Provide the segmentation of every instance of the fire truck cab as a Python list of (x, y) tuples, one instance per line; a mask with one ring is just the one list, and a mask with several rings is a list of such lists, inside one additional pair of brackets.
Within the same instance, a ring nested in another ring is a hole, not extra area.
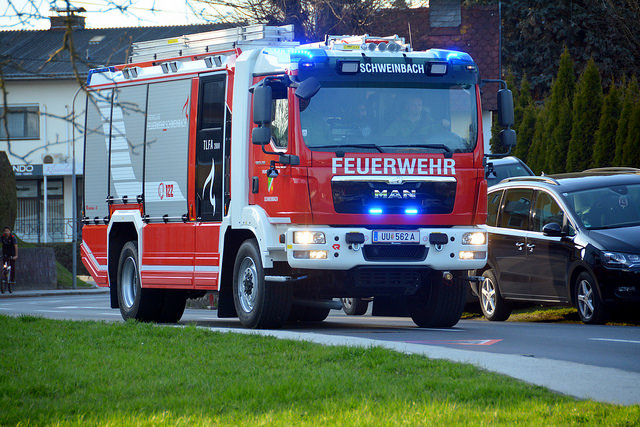
[[(337, 304), (335, 298), (374, 298), (374, 314), (388, 313), (387, 306), (409, 314), (418, 326), (453, 326), (460, 318), (468, 286), (467, 270), (482, 268), (487, 260), (487, 234), (478, 226), (486, 221), (486, 192), (478, 68), (467, 53), (435, 49), (415, 53), (400, 37), (328, 36), (324, 42), (302, 45), (293, 41), (291, 26), (273, 27), (259, 25), (135, 44), (130, 63), (89, 72), (85, 130), (83, 262), (99, 285), (110, 287), (112, 308), (119, 308), (124, 318), (174, 323), (181, 318), (187, 299), (218, 291), (218, 317), (237, 317), (246, 328), (278, 327), (289, 321), (322, 321)], [(498, 93), (503, 125), (509, 125), (513, 114), (510, 92), (504, 90)]]

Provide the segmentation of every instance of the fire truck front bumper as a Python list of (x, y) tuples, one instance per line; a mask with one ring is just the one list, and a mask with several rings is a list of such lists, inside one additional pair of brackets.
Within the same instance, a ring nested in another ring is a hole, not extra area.
[(286, 232), (286, 254), (289, 265), (294, 268), (326, 270), (347, 270), (360, 266), (405, 266), (428, 267), (435, 270), (461, 270), (478, 269), (484, 267), (487, 261), (487, 232), (477, 227), (467, 227), (398, 229), (339, 228), (331, 227), (291, 227)]

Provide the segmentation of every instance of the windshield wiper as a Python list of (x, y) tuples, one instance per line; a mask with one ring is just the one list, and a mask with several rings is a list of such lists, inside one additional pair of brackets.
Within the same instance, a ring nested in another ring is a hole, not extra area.
[(326, 148), (342, 148), (346, 147), (351, 148), (355, 148), (374, 149), (381, 153), (385, 152), (381, 147), (375, 144), (331, 144), (333, 145), (310, 146), (309, 149)]
[(450, 158), (453, 153), (451, 149), (446, 145), (442, 144), (400, 144), (396, 145), (384, 145), (381, 147), (406, 147), (411, 148), (415, 147), (420, 148), (435, 149), (439, 149), (445, 151), (445, 157)]

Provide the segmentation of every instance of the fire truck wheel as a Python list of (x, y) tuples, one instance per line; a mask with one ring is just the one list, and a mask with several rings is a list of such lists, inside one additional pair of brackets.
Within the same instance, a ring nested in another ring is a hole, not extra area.
[(346, 315), (364, 315), (367, 311), (369, 302), (360, 298), (341, 298), (342, 308)]
[(330, 312), (330, 308), (318, 307), (311, 307), (299, 305), (293, 305), (289, 317), (289, 321), (314, 322), (321, 322), (325, 320), (328, 316)]
[(407, 302), (407, 307), (412, 320), (420, 327), (452, 327), (458, 322), (462, 313), (466, 299), (466, 295), (468, 283), (462, 279), (462, 275), (459, 273), (454, 274), (454, 279), (450, 282), (443, 281), (441, 272), (435, 272), (431, 277), (430, 283), (423, 285), (416, 294), (408, 297)]
[(242, 325), (249, 328), (276, 328), (282, 326), (289, 316), (291, 308), (292, 294), (289, 284), (268, 282), (264, 280), (264, 271), (256, 239), (244, 241), (240, 247), (235, 260), (234, 269), (233, 292), (235, 309)]
[(137, 242), (133, 241), (129, 241), (124, 246), (121, 252), (118, 265), (117, 282), (117, 292), (121, 314), (124, 320), (133, 319), (140, 321), (153, 321), (157, 320), (160, 294), (157, 289), (141, 289), (140, 276), (138, 269), (138, 251)]
[(159, 290), (162, 294), (162, 301), (158, 321), (164, 323), (177, 323), (181, 318), (185, 310), (187, 295), (185, 291), (181, 290), (167, 289), (169, 290)]

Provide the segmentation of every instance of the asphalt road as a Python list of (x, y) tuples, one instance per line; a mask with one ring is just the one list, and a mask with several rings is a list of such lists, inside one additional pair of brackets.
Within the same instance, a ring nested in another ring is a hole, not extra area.
[[(578, 324), (560, 324), (505, 322), (489, 322), (482, 320), (463, 320), (452, 329), (431, 329), (417, 328), (409, 318), (358, 316), (348, 316), (334, 309), (326, 321), (318, 324), (304, 323), (288, 323), (281, 331), (265, 333), (285, 338), (300, 339), (328, 344), (367, 345), (379, 345), (401, 351), (422, 354), (432, 357), (473, 363), (489, 370), (500, 372), (574, 396), (621, 403), (640, 403), (640, 328), (625, 326), (598, 326)], [(119, 310), (110, 309), (108, 293), (87, 295), (66, 295), (0, 299), (0, 314), (12, 315), (29, 314), (56, 319), (122, 321)], [(184, 324), (193, 323), (210, 328), (249, 333), (256, 332), (243, 330), (237, 319), (217, 319), (215, 311), (187, 309), (180, 323)], [(570, 386), (579, 376), (584, 392), (577, 392)]]

